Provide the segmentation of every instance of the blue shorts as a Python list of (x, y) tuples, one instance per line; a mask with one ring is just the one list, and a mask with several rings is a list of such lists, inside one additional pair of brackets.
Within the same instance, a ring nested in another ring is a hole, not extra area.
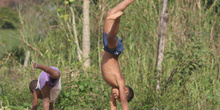
[(104, 30), (103, 32), (103, 38), (104, 50), (114, 55), (120, 55), (124, 48), (123, 45), (122, 40), (118, 38), (118, 36), (115, 37), (118, 39), (118, 43), (116, 47), (114, 48), (110, 48), (108, 47), (107, 38), (107, 33), (104, 33)]

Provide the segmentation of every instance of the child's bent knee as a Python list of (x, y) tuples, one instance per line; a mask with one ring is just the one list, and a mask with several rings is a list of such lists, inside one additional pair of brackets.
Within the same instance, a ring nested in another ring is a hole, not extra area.
[(106, 18), (111, 15), (115, 13), (112, 11), (112, 9), (108, 11), (106, 15)]

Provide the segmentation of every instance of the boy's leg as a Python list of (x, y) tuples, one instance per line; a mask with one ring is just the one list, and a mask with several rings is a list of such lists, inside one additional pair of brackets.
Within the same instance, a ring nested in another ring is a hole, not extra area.
[(55, 79), (59, 79), (60, 75), (60, 72), (49, 67), (35, 62), (32, 62), (32, 67), (33, 71), (36, 67), (36, 69), (40, 69), (45, 72), (49, 74), (51, 78)]
[(121, 16), (119, 16), (119, 17), (115, 19), (113, 26), (112, 25), (111, 30), (107, 35), (107, 40), (109, 49), (110, 48), (115, 48), (117, 46), (118, 40), (116, 37), (117, 34), (119, 29), (120, 20)]
[(49, 110), (50, 102), (49, 104), (50, 100), (50, 91), (51, 89), (48, 82), (46, 82), (44, 86), (43, 87), (42, 89), (41, 87), (41, 92), (43, 96), (43, 109), (45, 110)]
[(114, 24), (114, 20), (110, 19), (107, 19), (108, 17), (120, 11), (122, 12), (135, 0), (125, 0), (121, 2), (113, 8), (107, 12), (104, 25), (104, 32), (108, 34), (109, 33), (111, 29), (113, 24)]
[[(105, 20), (104, 28), (104, 32), (108, 34), (107, 36), (107, 40), (109, 48), (115, 48), (117, 45), (117, 41), (116, 36), (118, 32), (119, 28), (120, 18), (123, 13), (122, 11), (123, 11), (135, 0), (125, 0), (121, 2), (116, 6), (112, 9), (107, 12)], [(111, 17), (112, 16), (114, 17)]]

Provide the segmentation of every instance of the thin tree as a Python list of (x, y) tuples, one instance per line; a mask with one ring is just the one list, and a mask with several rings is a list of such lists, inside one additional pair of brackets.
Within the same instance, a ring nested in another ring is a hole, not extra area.
[[(75, 18), (75, 14), (72, 7), (70, 7), (70, 8), (72, 15), (72, 25), (75, 39), (74, 40), (74, 41), (77, 46), (77, 52), (78, 60), (81, 61), (82, 59), (82, 52), (79, 45), (77, 33), (76, 25)], [(71, 34), (71, 31), (69, 27), (69, 24), (67, 23), (68, 28)]]
[(158, 35), (158, 45), (157, 52), (156, 65), (157, 71), (156, 75), (157, 79), (156, 91), (159, 91), (160, 89), (160, 85), (162, 78), (161, 80), (162, 72), (162, 64), (164, 56), (165, 42), (165, 38), (167, 33), (167, 29), (168, 15), (166, 12), (167, 6), (167, 0), (163, 0), (162, 8), (160, 16), (159, 26)]
[(89, 9), (89, 5), (90, 1), (88, 0), (83, 0), (83, 46), (82, 51), (83, 49), (82, 55), (85, 61), (84, 64), (85, 67), (88, 67), (90, 64), (90, 60), (89, 56), (90, 50), (90, 24)]

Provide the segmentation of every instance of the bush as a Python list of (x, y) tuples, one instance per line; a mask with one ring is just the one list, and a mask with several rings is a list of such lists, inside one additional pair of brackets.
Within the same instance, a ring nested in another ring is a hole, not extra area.
[(12, 9), (7, 7), (4, 7), (0, 9), (0, 28), (5, 29), (16, 29), (16, 26), (17, 28), (19, 24), (19, 20), (18, 13), (13, 10)]

